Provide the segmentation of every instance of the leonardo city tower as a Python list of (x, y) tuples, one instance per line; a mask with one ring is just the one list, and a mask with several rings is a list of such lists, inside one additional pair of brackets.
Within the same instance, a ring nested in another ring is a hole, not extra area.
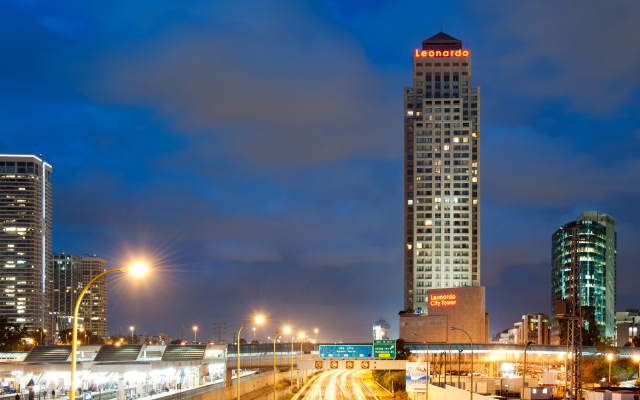
[(480, 87), (473, 85), (471, 77), (471, 51), (463, 48), (460, 40), (441, 32), (426, 40), (413, 53), (413, 85), (404, 88), (404, 161), (405, 187), (404, 212), (405, 216), (404, 308), (427, 309), (427, 293), (429, 289), (480, 285)]

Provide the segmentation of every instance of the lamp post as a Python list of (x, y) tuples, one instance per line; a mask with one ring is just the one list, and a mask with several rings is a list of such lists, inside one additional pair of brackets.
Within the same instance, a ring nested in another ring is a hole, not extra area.
[(131, 343), (129, 344), (135, 344), (133, 343), (134, 341), (134, 328), (133, 326), (129, 326), (131, 327), (129, 328), (131, 332)]
[(425, 360), (427, 363), (427, 372), (426, 393), (426, 400), (428, 400), (429, 399), (428, 394), (428, 389), (430, 378), (430, 369), (428, 355), (429, 357), (429, 344), (427, 340), (421, 335), (420, 335), (413, 333), (412, 335), (423, 339), (423, 342), (426, 346), (426, 353)]
[(524, 399), (525, 384), (526, 370), (526, 353), (528, 345), (532, 344), (534, 342), (532, 341), (527, 341), (525, 344), (524, 350), (523, 365), (522, 392), (522, 397), (520, 398)]
[(318, 330), (317, 328), (315, 330), (314, 328), (315, 335), (315, 339), (317, 344), (318, 338), (317, 340)]
[[(277, 327), (276, 328), (276, 333), (274, 337), (274, 352), (273, 350), (274, 356), (274, 387), (273, 391), (274, 395), (274, 400), (276, 399), (276, 347), (277, 337), (283, 333), (287, 333), (291, 332), (289, 327), (285, 327), (283, 331), (284, 332), (278, 332)], [(255, 327), (254, 330), (255, 332)]]
[(301, 332), (299, 333), (299, 337), (301, 340), (301, 354), (299, 358), (300, 359), (303, 353), (303, 348), (304, 338), (305, 336), (303, 332)]
[(612, 361), (613, 357), (612, 354), (608, 354), (607, 357), (609, 361), (609, 371), (608, 386), (611, 387), (611, 373)]
[(470, 378), (470, 400), (473, 400), (473, 342), (471, 337), (465, 330), (454, 327), (450, 327), (450, 330), (460, 331), (465, 333), (468, 337), (470, 341), (471, 347), (471, 359)]
[(193, 327), (194, 333), (194, 341), (196, 345), (197, 343), (197, 331), (198, 327), (196, 326)]
[(75, 377), (76, 367), (77, 335), (77, 321), (80, 304), (83, 297), (87, 290), (100, 278), (112, 272), (128, 272), (135, 276), (142, 276), (147, 272), (148, 268), (146, 264), (140, 263), (136, 263), (127, 268), (118, 268), (105, 271), (98, 275), (89, 282), (81, 292), (79, 295), (75, 305), (74, 312), (72, 335), (72, 348), (71, 371), (69, 397), (68, 395), (69, 400), (75, 400)]
[[(236, 384), (237, 388), (237, 395), (236, 400), (240, 400), (240, 334), (242, 329), (247, 323), (252, 322), (261, 323), (264, 321), (264, 317), (259, 316), (255, 318), (247, 321), (242, 324), (238, 332), (237, 341), (237, 380)], [(275, 386), (274, 389), (275, 391)]]
[(462, 349), (461, 349), (457, 351), (459, 351), (458, 358), (458, 388), (460, 388), (460, 372), (461, 374), (460, 367), (461, 355), (463, 351)]
[[(294, 339), (292, 336), (291, 341), (291, 349), (290, 364), (291, 374), (290, 378), (291, 380), (290, 384), (293, 385), (292, 373), (293, 367), (293, 362), (294, 344)], [(287, 333), (290, 332), (289, 330)]]

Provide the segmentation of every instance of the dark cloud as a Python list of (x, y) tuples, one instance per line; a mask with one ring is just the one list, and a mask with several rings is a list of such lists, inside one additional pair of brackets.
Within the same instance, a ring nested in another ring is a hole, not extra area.
[(458, 5), (379, 1), (323, 2), (117, 2), (107, 6), (72, 1), (54, 6), (36, 1), (1, 5), (0, 49), (9, 56), (0, 68), (1, 142), (6, 151), (43, 154), (54, 166), (54, 250), (98, 254), (118, 266), (140, 247), (161, 256), (165, 267), (148, 286), (134, 286), (116, 279), (110, 288), (110, 332), (134, 323), (139, 331), (181, 334), (181, 326), (203, 325), (203, 337), (212, 337), (212, 321), (227, 321), (227, 337), (252, 312), (267, 312), (271, 318), (259, 337), (263, 340), (277, 324), (290, 323), (301, 329), (320, 328), (320, 340), (369, 340), (373, 321), (385, 317), (397, 333), (397, 312), (402, 305), (402, 175), (401, 88), (411, 83), (410, 51), (438, 30), (442, 18), (445, 32), (468, 42), (473, 55), (473, 82), (482, 85), (482, 281), (486, 286), (492, 333), (510, 326), (526, 312), (549, 312), (550, 236), (556, 228), (589, 209), (611, 214), (618, 219), (618, 309), (638, 307), (636, 271), (640, 236), (638, 103), (637, 52), (632, 51), (637, 34), (637, 4), (512, 3), (498, 1)]

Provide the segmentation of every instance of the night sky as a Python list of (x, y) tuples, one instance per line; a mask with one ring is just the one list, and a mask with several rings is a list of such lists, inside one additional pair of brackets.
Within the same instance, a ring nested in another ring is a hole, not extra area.
[(142, 256), (158, 266), (148, 281), (134, 283), (122, 276), (109, 280), (109, 333), (135, 325), (137, 332), (164, 333), (192, 340), (192, 325), (199, 325), (198, 339), (214, 339), (213, 322), (226, 322), (227, 340), (244, 320), (262, 312), (269, 320), (256, 331), (262, 341), (275, 327), (287, 324), (306, 331), (320, 328), (319, 341), (370, 341), (372, 325), (380, 316), (390, 321), (396, 338), (402, 301), (403, 227), (403, 87), (412, 82), (412, 51), (441, 29), (468, 44), (473, 60), (472, 84), (482, 86), (482, 283), (486, 287), (492, 334), (512, 326), (524, 313), (550, 313), (551, 234), (586, 209), (610, 214), (618, 220), (618, 310), (640, 307), (638, 270), (640, 255), (640, 50), (640, 2), (483, 2), (347, 1), (107, 1), (4, 1), (0, 5), (0, 151), (39, 154), (53, 165), (53, 251), (99, 255), (115, 268)]

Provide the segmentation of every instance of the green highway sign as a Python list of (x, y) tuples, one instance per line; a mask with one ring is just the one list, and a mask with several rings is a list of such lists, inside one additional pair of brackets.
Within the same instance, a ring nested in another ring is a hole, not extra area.
[(373, 340), (373, 358), (378, 359), (395, 359), (396, 355), (396, 340)]

